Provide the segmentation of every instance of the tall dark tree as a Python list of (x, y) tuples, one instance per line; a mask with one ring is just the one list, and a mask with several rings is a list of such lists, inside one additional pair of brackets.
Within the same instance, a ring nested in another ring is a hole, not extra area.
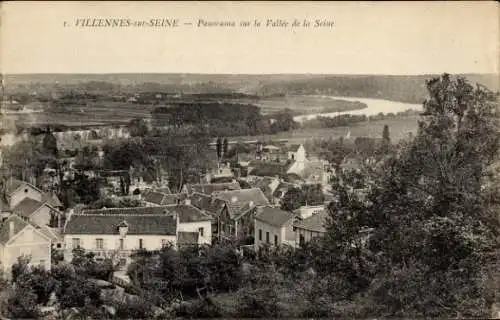
[(387, 144), (390, 144), (391, 141), (390, 136), (389, 127), (388, 125), (384, 125), (382, 136), (383, 142)]
[(52, 133), (49, 126), (43, 138), (42, 143), (42, 152), (47, 155), (50, 156), (57, 157), (58, 151), (57, 144), (57, 140), (55, 136)]
[(229, 145), (228, 140), (227, 138), (224, 138), (223, 143), (223, 157), (227, 157), (229, 149)]
[(219, 160), (221, 159), (223, 150), (222, 149), (222, 140), (219, 136), (219, 138), (217, 138), (216, 145), (216, 150), (217, 156)]
[(129, 130), (132, 137), (143, 137), (147, 135), (149, 131), (148, 125), (147, 124), (145, 120), (141, 118), (135, 118), (130, 121), (128, 125)]

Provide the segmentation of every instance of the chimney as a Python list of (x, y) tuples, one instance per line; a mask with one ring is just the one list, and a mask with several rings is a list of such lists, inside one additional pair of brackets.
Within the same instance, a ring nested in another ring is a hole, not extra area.
[(13, 238), (14, 236), (14, 221), (10, 221), (9, 224), (9, 239)]
[(185, 205), (191, 205), (191, 199), (190, 198), (186, 198), (184, 202)]

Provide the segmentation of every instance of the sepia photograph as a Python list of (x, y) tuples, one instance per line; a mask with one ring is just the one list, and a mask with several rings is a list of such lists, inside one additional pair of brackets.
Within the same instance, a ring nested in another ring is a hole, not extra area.
[(0, 6), (0, 319), (194, 319), (198, 318), (361, 319), (407, 318), (500, 319), (500, 124), (499, 120), (500, 6), (496, 1), (375, 2), (271, 1), (115, 1), (3, 1)]

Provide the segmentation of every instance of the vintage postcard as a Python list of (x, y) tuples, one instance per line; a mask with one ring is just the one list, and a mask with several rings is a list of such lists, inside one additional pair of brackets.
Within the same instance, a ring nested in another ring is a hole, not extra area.
[(0, 3), (0, 319), (334, 318), (500, 318), (500, 157), (499, 90), (500, 6), (496, 1), (377, 2), (221, 1), (217, 2), (159, 1), (5, 1)]

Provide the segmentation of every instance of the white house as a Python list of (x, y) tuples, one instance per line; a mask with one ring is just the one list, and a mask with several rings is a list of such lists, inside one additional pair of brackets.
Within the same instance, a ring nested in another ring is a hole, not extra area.
[[(167, 209), (168, 212), (178, 217), (178, 233), (191, 233), (191, 236), (197, 238), (196, 244), (206, 244), (210, 245), (212, 241), (212, 222), (213, 218), (205, 212), (191, 205), (190, 200), (186, 198), (185, 204), (170, 206)], [(186, 236), (181, 234), (179, 241), (180, 243), (185, 244), (184, 240)]]
[(291, 145), (288, 151), (288, 159), (292, 161), (301, 162), (305, 162), (306, 160), (306, 151), (303, 145), (301, 143), (300, 145), (294, 144), (296, 145)]
[(146, 214), (142, 215), (124, 214), (74, 214), (67, 222), (63, 231), (64, 237), (64, 253), (66, 261), (71, 261), (72, 257), (72, 251), (80, 247), (86, 251), (95, 253), (99, 257), (107, 257), (119, 260), (121, 266), (126, 266), (131, 261), (130, 256), (133, 252), (140, 249), (149, 250), (158, 250), (169, 244), (176, 245), (177, 237), (177, 218), (171, 215), (161, 214)]
[(312, 216), (312, 215), (321, 213), (325, 210), (325, 206), (323, 205), (317, 205), (313, 206), (302, 206), (293, 212), (302, 219), (306, 219)]
[(268, 244), (276, 246), (283, 245), (289, 245), (294, 246), (295, 242), (295, 234), (293, 230), (294, 214), (274, 207), (267, 206), (258, 208), (254, 219), (255, 227), (255, 244), (258, 245)]
[(5, 191), (9, 205), (12, 208), (16, 206), (23, 200), (26, 198), (29, 198), (40, 202), (42, 201), (43, 191), (42, 191), (31, 184), (27, 182), (11, 178), (6, 181), (5, 186)]
[(22, 218), (16, 215), (12, 215), (0, 225), (0, 267), (9, 278), (11, 274), (12, 265), (16, 263), (19, 257), (25, 256), (30, 258), (29, 265), (38, 265), (43, 266), (46, 270), (50, 270), (51, 266), (51, 239), (39, 229), (32, 225)]

